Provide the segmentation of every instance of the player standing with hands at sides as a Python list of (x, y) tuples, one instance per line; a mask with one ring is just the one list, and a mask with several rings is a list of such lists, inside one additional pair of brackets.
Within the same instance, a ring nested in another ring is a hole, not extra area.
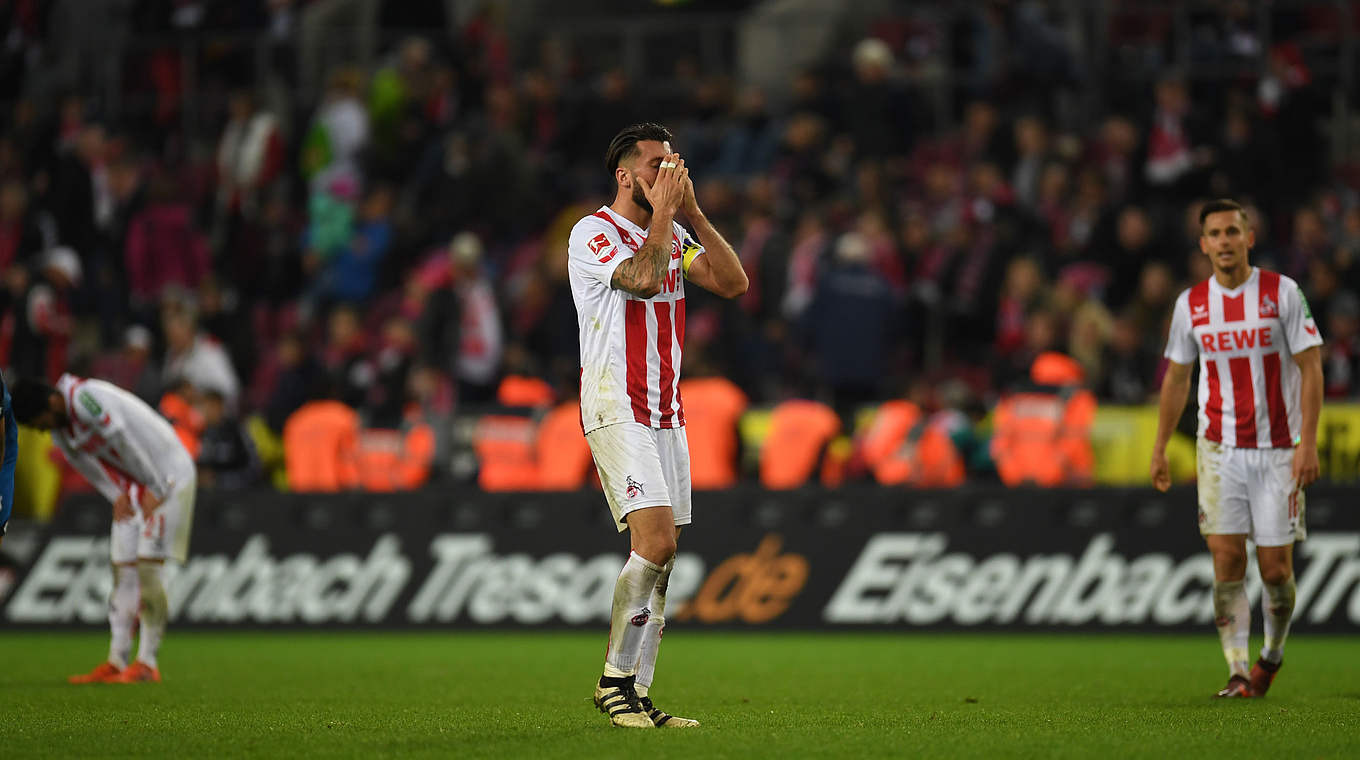
[[(613, 203), (580, 220), (571, 231), (568, 249), (569, 279), (579, 320), (582, 424), (618, 531), (630, 530), (631, 553), (616, 582), (604, 671), (595, 689), (594, 703), (615, 725), (640, 728), (698, 726), (698, 721), (667, 715), (652, 704), (649, 693), (664, 625), (665, 597), (681, 527), (691, 523), (690, 469), (684, 414), (678, 388), (684, 337), (686, 279), (726, 299), (743, 295), (749, 283), (736, 253), (700, 211), (684, 160), (670, 148), (671, 133), (658, 123), (628, 126), (611, 141), (605, 160), (617, 186)], [(679, 212), (694, 227), (698, 242), (675, 219)]]
[[(111, 555), (114, 577), (109, 609), (111, 642), (108, 660), (89, 673), (70, 677), (70, 683), (161, 681), (156, 657), (167, 626), (168, 603), (164, 582), (164, 561), (169, 557), (182, 563), (186, 560), (196, 487), (195, 464), (168, 422), (137, 397), (109, 383), (62, 374), (55, 387), (22, 377), (13, 388), (14, 414), (21, 425), (52, 431), (52, 439), (68, 460), (112, 505)], [(129, 665), (134, 624), (141, 616), (137, 661)]]
[[(1323, 394), (1319, 333), (1301, 288), (1288, 277), (1249, 265), (1248, 255), (1256, 240), (1244, 208), (1230, 199), (1208, 202), (1201, 211), (1201, 250), (1212, 262), (1214, 276), (1180, 294), (1174, 308), (1165, 355), (1170, 362), (1161, 386), (1158, 433), (1151, 459), (1151, 477), (1156, 488), (1165, 492), (1171, 483), (1164, 449), (1187, 400), (1191, 363), (1198, 354), (1200, 365), (1197, 452), (1198, 522), (1214, 561), (1213, 599), (1215, 619), (1231, 678), (1216, 697), (1264, 696), (1279, 669), (1295, 603), (1292, 551), (1294, 542), (1306, 538), (1303, 489), (1317, 479), (1319, 472), (1316, 435)], [(1250, 607), (1244, 585), (1247, 537), (1255, 543), (1263, 590), (1265, 644), (1258, 659), (1248, 672)]]

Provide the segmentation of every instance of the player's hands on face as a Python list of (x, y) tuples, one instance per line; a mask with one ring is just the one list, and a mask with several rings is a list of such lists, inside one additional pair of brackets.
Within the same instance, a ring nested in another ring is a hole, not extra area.
[(143, 489), (140, 501), (143, 515), (148, 518), (152, 515), (157, 508), (161, 505), (162, 501), (158, 498), (149, 490)]
[(644, 193), (653, 208), (653, 212), (667, 214), (673, 216), (679, 209), (684, 200), (688, 171), (679, 155), (675, 153), (667, 153), (663, 158), (654, 183), (648, 183), (645, 178), (637, 175), (637, 180), (641, 185)]
[(132, 506), (131, 500), (128, 494), (124, 491), (113, 503), (113, 517), (114, 521), (119, 521), (131, 519), (135, 516)]
[(684, 179), (684, 194), (681, 209), (686, 216), (692, 218), (696, 216), (700, 213), (693, 181), (686, 168)]
[(1295, 482), (1299, 488), (1305, 488), (1317, 480), (1320, 474), (1320, 468), (1316, 446), (1305, 446), (1301, 445), (1295, 448), (1292, 465), (1292, 474)]
[(1163, 452), (1155, 452), (1152, 456), (1150, 468), (1150, 472), (1153, 484), (1160, 492), (1165, 492), (1171, 487), (1171, 479), (1169, 473), (1169, 467), (1167, 459)]

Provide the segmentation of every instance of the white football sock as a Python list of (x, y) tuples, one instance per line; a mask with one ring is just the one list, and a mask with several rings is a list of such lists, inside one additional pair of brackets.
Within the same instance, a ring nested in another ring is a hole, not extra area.
[(108, 661), (120, 668), (127, 668), (132, 646), (133, 628), (139, 604), (139, 591), (138, 574), (132, 565), (113, 565), (113, 587), (111, 592), (108, 618), (110, 623), (111, 637)]
[(638, 696), (646, 697), (653, 680), (656, 662), (665, 625), (664, 616), (668, 583), (675, 561), (673, 556), (667, 563), (658, 578), (648, 604), (652, 614), (646, 626), (644, 627), (635, 684)]
[(1227, 582), (1215, 581), (1213, 587), (1213, 600), (1215, 620), (1224, 654), (1232, 675), (1248, 676), (1248, 651), (1250, 628), (1250, 606), (1243, 581)]
[(1292, 575), (1281, 585), (1264, 585), (1262, 599), (1265, 635), (1265, 641), (1260, 658), (1274, 664), (1282, 662), (1283, 649), (1290, 627), (1291, 620), (1295, 605), (1296, 589), (1295, 581)]
[(159, 562), (138, 562), (137, 572), (141, 582), (142, 594), (142, 605), (140, 617), (140, 635), (137, 660), (153, 668), (157, 668), (157, 654), (166, 629), (168, 617), (168, 600), (164, 584), (164, 564)]
[(662, 569), (633, 551), (619, 575), (614, 592), (611, 617), (611, 627), (604, 671), (605, 677), (626, 677), (636, 674), (639, 651), (645, 627), (652, 613), (647, 605)]

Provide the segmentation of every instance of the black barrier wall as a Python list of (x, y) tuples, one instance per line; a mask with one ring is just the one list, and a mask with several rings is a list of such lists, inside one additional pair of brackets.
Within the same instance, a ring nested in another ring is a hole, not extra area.
[[(1212, 568), (1197, 531), (1194, 489), (1061, 491), (970, 488), (942, 493), (851, 488), (774, 493), (755, 489), (696, 494), (695, 524), (685, 530), (669, 590), (668, 621), (688, 626), (743, 628), (882, 628), (1191, 629), (1210, 625)], [(405, 495), (202, 494), (197, 505), (190, 560), (170, 578), (172, 621), (184, 626), (607, 626), (613, 584), (627, 552), (626, 537), (615, 534), (602, 498), (598, 493), (502, 495), (432, 489)], [(1, 602), (6, 626), (104, 625), (107, 616), (109, 506), (95, 497), (71, 501), (21, 565)], [(1296, 547), (1298, 625), (1314, 630), (1352, 631), (1360, 627), (1360, 521), (1353, 489), (1318, 487), (1308, 493), (1309, 540)], [(1253, 563), (1248, 579), (1254, 606), (1261, 594)]]

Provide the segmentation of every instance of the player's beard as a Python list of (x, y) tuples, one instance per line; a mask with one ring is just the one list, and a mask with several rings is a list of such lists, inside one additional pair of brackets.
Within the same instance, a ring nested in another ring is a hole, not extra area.
[(632, 199), (634, 203), (649, 213), (653, 212), (653, 208), (642, 189), (641, 184), (637, 180), (635, 174), (632, 190)]

